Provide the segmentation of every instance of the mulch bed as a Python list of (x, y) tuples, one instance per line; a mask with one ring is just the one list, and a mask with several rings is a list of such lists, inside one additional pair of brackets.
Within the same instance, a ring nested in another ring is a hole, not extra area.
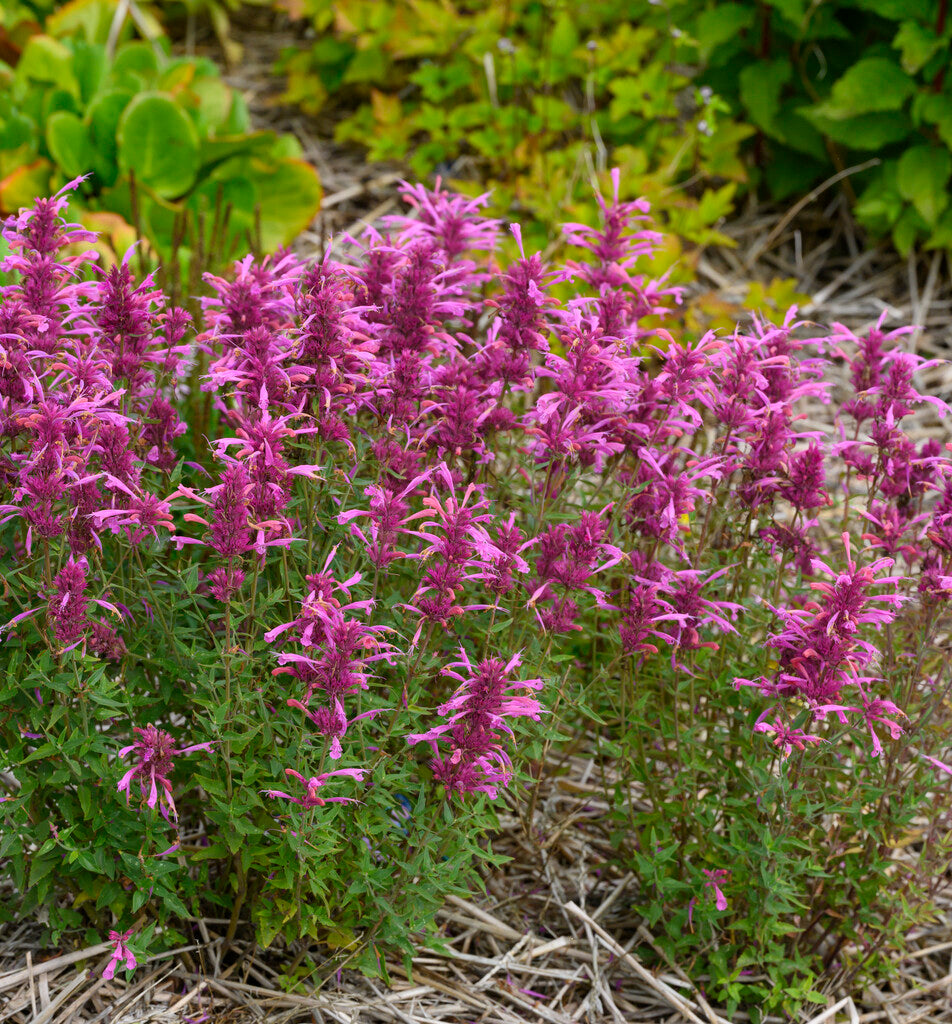
[[(150, 959), (128, 983), (101, 978), (112, 945), (44, 951), (40, 923), (0, 928), (0, 1024), (73, 1024), (152, 1022), (394, 1022), (426, 1024), (547, 1022), (551, 1024), (627, 1024), (654, 1021), (724, 1024), (726, 1016), (705, 1000), (702, 978), (689, 979), (677, 964), (649, 972), (631, 950), (656, 944), (640, 918), (630, 910), (637, 880), (612, 868), (601, 773), (595, 758), (577, 757), (547, 766), (528, 832), (510, 794), (493, 847), (512, 859), (485, 877), (486, 892), (466, 900), (449, 898), (439, 916), (446, 951), (418, 949), (409, 978), (401, 965), (392, 962), (390, 988), (296, 947), (266, 951), (236, 939), (226, 952), (223, 920), (195, 920), (195, 943)], [(952, 304), (949, 255), (940, 252), (903, 260), (885, 246), (870, 246), (852, 225), (844, 198), (833, 185), (792, 211), (749, 207), (723, 230), (738, 242), (736, 249), (707, 249), (697, 261), (698, 291), (715, 290), (724, 300), (740, 302), (751, 279), (794, 278), (798, 290), (814, 297), (800, 314), (823, 325), (837, 320), (855, 329), (873, 324), (886, 309), (888, 326), (921, 325), (905, 342), (928, 358), (948, 357)], [(398, 208), (399, 168), (366, 165), (358, 153), (329, 143), (329, 128), (274, 103), (280, 88), (269, 72), (275, 54), (296, 36), (268, 29), (237, 33), (246, 55), (229, 80), (244, 91), (257, 124), (296, 133), (325, 184), (324, 210), (297, 246), (303, 253), (319, 253), (328, 236), (356, 229)], [(910, 935), (905, 949), (895, 951), (896, 976), (861, 992), (830, 991), (827, 1009), (812, 1008), (812, 1024), (952, 1022), (952, 897), (944, 898), (942, 919)], [(952, 400), (952, 365), (943, 363), (922, 372), (919, 388)], [(948, 438), (950, 430), (926, 409), (917, 432)], [(289, 992), (286, 977), (292, 967), (300, 980)], [(750, 1014), (739, 1010), (729, 1020), (747, 1022)]]

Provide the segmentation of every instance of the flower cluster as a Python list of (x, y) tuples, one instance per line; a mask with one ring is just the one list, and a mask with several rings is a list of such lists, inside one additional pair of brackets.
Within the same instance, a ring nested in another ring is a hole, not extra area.
[[(131, 259), (101, 270), (81, 248), (89, 234), (62, 221), (63, 193), (8, 221), (0, 320), (0, 547), (11, 610), (0, 651), (16, 688), (6, 739), (15, 780), (58, 742), (96, 749), (88, 771), (119, 756), (110, 812), (151, 831), (160, 817), (201, 820), (202, 843), (221, 825), (241, 893), (303, 892), (312, 853), (351, 841), (350, 815), (390, 831), (394, 804), (425, 808), (431, 783), (469, 813), (518, 779), (518, 743), (531, 725), (584, 706), (613, 749), (626, 748), (661, 820), (675, 806), (664, 787), (704, 804), (747, 757), (763, 779), (785, 779), (834, 752), (835, 763), (879, 766), (914, 741), (926, 765), (945, 765), (940, 732), (925, 727), (948, 691), (931, 646), (946, 628), (952, 585), (952, 463), (947, 445), (910, 425), (948, 412), (944, 402), (919, 390), (925, 361), (900, 347), (906, 331), (821, 329), (789, 313), (779, 325), (755, 320), (727, 336), (677, 337), (678, 289), (644, 272), (659, 237), (647, 227), (644, 201), (624, 201), (616, 174), (598, 227), (566, 226), (579, 258), (555, 267), (484, 213), (485, 199), (405, 185), (410, 212), (336, 244), (310, 264), (290, 252), (239, 261), (228, 275), (210, 277), (193, 317), (170, 305), (151, 277), (136, 281)], [(741, 901), (740, 866), (715, 870), (730, 839), (720, 805), (701, 830), (684, 825), (678, 839), (699, 903), (725, 914)], [(298, 866), (274, 868), (263, 845), (238, 857), (236, 846), (289, 804), (295, 812)], [(1, 805), (31, 828), (56, 787), (22, 800), (13, 784)], [(51, 772), (93, 815), (89, 792), (58, 764)], [(710, 751), (711, 762), (688, 785), (689, 742)], [(383, 833), (358, 838), (379, 867), (388, 861)], [(213, 752), (210, 773), (175, 761), (197, 750)], [(363, 784), (358, 797), (322, 794), (349, 779)], [(116, 933), (116, 965), (126, 958), (125, 934)], [(145, 862), (124, 850), (124, 873)], [(539, 692), (561, 675), (558, 697)], [(327, 902), (316, 882), (309, 902)]]
[[(472, 664), (465, 650), (460, 647), (461, 660), (443, 669), (443, 674), (458, 680), (460, 684), (453, 696), (438, 709), (442, 722), (424, 733), (407, 735), (409, 744), (427, 742), (435, 754), (430, 764), (435, 779), (449, 791), (459, 793), (484, 792), (494, 799), (500, 786), (508, 785), (511, 774), (509, 758), (503, 746), (504, 734), (511, 736), (512, 730), (505, 720), (514, 717), (528, 717), (537, 721), (543, 710), (540, 702), (530, 694), (543, 688), (542, 679), (512, 680), (511, 674), (522, 662), (518, 653), (506, 662), (493, 658)], [(440, 746), (445, 746), (449, 749), (441, 755)]]

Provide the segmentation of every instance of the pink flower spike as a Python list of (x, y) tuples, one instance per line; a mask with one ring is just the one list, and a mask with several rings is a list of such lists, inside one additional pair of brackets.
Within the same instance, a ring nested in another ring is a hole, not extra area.
[(273, 790), (265, 790), (263, 794), (273, 799), (278, 798), (286, 799), (296, 804), (302, 809), (308, 809), (324, 805), (329, 802), (360, 802), (351, 797), (324, 797), (318, 796), (318, 792), (330, 778), (337, 776), (345, 776), (353, 778), (358, 781), (362, 781), (368, 770), (364, 769), (339, 769), (306, 779), (302, 774), (291, 768), (286, 768), (284, 773), (290, 778), (295, 778), (307, 788), (303, 797), (296, 797), (281, 791)]
[(169, 776), (173, 768), (173, 758), (195, 752), (211, 750), (215, 741), (208, 741), (180, 748), (175, 747), (175, 741), (171, 734), (153, 725), (144, 728), (134, 727), (135, 742), (119, 750), (119, 757), (125, 757), (134, 752), (138, 762), (121, 777), (117, 786), (118, 792), (125, 792), (128, 803), (134, 779), (139, 783), (140, 796), (151, 810), (158, 805), (163, 816), (168, 820), (178, 818), (172, 794), (172, 785)]
[(116, 968), (120, 961), (124, 961), (124, 965), (127, 970), (134, 970), (138, 965), (135, 956), (126, 944), (133, 931), (133, 927), (120, 934), (116, 931), (109, 931), (109, 940), (116, 944), (110, 960), (103, 972), (102, 977), (106, 980), (111, 980), (114, 976)]

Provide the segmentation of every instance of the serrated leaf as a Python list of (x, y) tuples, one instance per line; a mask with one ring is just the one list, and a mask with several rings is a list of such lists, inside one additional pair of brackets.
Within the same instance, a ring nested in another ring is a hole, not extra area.
[(830, 120), (845, 120), (867, 113), (898, 111), (916, 90), (915, 82), (892, 59), (879, 57), (861, 59), (834, 83), (829, 99), (811, 108), (813, 113)]
[(818, 131), (832, 139), (854, 149), (875, 151), (886, 145), (900, 141), (908, 136), (912, 130), (912, 123), (905, 113), (897, 111), (863, 114), (845, 119), (829, 118), (818, 108), (805, 108), (802, 112)]
[(792, 68), (790, 62), (785, 60), (762, 61), (744, 66), (739, 76), (739, 95), (751, 121), (768, 134), (772, 133), (775, 118), (780, 109), (782, 88), (792, 77)]
[(911, 75), (917, 72), (947, 43), (940, 38), (932, 28), (915, 21), (904, 21), (892, 42), (893, 47), (900, 51), (900, 62), (904, 71)]
[(753, 25), (756, 15), (754, 8), (749, 4), (733, 3), (724, 3), (704, 11), (698, 16), (693, 28), (693, 33), (703, 56), (707, 57), (715, 52), (721, 45), (734, 38), (743, 30)]

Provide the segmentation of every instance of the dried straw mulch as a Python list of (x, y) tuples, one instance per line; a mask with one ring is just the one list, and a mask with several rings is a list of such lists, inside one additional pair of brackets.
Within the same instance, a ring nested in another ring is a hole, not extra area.
[[(102, 979), (111, 944), (52, 952), (39, 949), (40, 925), (8, 926), (0, 939), (0, 1022), (19, 1024), (169, 1024), (176, 1022), (303, 1024), (476, 1024), (636, 1024), (640, 1022), (731, 1024), (750, 1021), (749, 1007), (728, 1017), (705, 999), (702, 978), (690, 978), (673, 962), (660, 970), (647, 970), (635, 951), (657, 946), (640, 918), (629, 910), (637, 881), (610, 866), (612, 852), (602, 824), (609, 809), (595, 760), (580, 757), (547, 764), (530, 836), (511, 806), (503, 812), (494, 848), (513, 859), (486, 877), (486, 892), (466, 900), (450, 897), (438, 915), (447, 950), (418, 949), (409, 978), (400, 964), (390, 963), (391, 987), (337, 967), (338, 962), (303, 949), (262, 950), (246, 939), (225, 950), (225, 919), (192, 920), (195, 942), (152, 958), (135, 973), (131, 982)], [(910, 936), (906, 949), (895, 952), (897, 976), (861, 992), (830, 991), (827, 1010), (813, 1009), (810, 1024), (883, 1021), (887, 1024), (952, 1021), (952, 898), (945, 919)], [(298, 980), (290, 991), (284, 977), (293, 972)]]

